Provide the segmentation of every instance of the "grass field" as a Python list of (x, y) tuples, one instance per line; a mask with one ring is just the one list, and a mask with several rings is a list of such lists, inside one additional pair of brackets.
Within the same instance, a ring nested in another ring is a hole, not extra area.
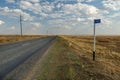
[(16, 35), (0, 35), (0, 44), (8, 43), (13, 42), (19, 41), (32, 39), (35, 38), (39, 38), (46, 37), (46, 35), (22, 35), (24, 36)]
[(93, 40), (93, 37), (91, 36), (61, 36), (60, 38), (59, 36), (49, 52), (49, 54), (45, 61), (44, 62), (43, 67), (41, 70), (40, 76), (39, 76), (37, 80), (119, 80), (120, 78), (120, 36), (97, 36), (97, 42), (96, 57), (96, 61), (92, 61)]

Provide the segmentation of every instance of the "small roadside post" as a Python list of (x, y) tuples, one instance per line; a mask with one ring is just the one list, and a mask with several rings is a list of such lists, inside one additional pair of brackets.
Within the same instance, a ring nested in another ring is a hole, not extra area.
[(101, 19), (94, 19), (94, 39), (93, 52), (93, 61), (95, 61), (96, 51), (96, 35), (95, 31), (96, 29), (96, 25), (97, 23), (101, 23)]

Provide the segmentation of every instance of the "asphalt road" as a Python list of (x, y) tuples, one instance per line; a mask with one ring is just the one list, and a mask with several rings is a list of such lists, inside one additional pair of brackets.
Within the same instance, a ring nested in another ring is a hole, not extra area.
[(47, 46), (49, 45), (50, 47), (50, 43), (56, 38), (54, 37), (49, 37), (47, 38), (37, 39), (25, 41), (17, 42), (8, 44), (0, 45), (0, 80), (6, 75), (17, 67), (25, 61), (34, 54), (41, 50)]

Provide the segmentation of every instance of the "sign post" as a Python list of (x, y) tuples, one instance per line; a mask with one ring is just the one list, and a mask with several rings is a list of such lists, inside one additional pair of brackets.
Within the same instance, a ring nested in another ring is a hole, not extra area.
[(96, 32), (95, 34), (96, 27), (96, 23), (101, 23), (101, 19), (94, 19), (94, 39), (93, 52), (93, 61), (95, 61), (96, 51)]

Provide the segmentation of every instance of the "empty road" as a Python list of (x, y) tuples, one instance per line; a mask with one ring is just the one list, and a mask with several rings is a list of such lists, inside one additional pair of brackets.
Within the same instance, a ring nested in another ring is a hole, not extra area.
[(1, 45), (0, 46), (0, 80), (6, 75), (21, 64), (34, 54), (42, 50), (43, 48), (48, 47), (50, 46), (52, 42), (55, 38), (56, 37), (46, 37), (48, 38), (43, 38), (30, 40), (18, 42), (12, 43)]

